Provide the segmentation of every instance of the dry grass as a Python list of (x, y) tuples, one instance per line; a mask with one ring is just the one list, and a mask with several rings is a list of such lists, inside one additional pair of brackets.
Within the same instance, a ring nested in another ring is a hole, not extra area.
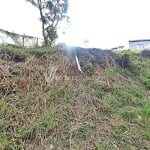
[[(84, 74), (80, 74), (77, 69), (74, 58), (71, 55), (69, 56), (61, 50), (56, 51), (39, 52), (24, 52), (27, 57), (26, 58), (25, 62), (19, 62), (0, 60), (0, 144), (0, 149), (9, 150), (16, 149), (21, 150), (49, 150), (54, 149), (61, 150), (65, 149), (76, 150), (91, 150), (95, 149), (100, 150), (105, 150), (110, 149), (119, 150), (150, 149), (150, 102), (150, 92), (146, 87), (144, 83), (149, 79), (150, 66), (149, 65), (149, 59), (140, 58), (140, 56), (132, 57), (132, 63), (134, 67), (134, 71), (123, 69), (111, 63), (105, 63), (104, 67), (98, 64), (94, 65), (88, 60), (83, 61)], [(137, 67), (143, 70), (136, 69)]]

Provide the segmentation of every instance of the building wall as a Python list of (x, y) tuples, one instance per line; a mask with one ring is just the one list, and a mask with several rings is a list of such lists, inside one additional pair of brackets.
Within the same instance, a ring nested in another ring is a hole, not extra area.
[(146, 49), (150, 49), (150, 41), (144, 41), (140, 40), (142, 41), (133, 42), (129, 41), (129, 49), (134, 50), (141, 50), (139, 51)]
[(7, 30), (0, 29), (0, 44), (5, 44), (3, 45), (7, 44), (11, 44), (19, 46), (32, 47), (38, 46), (42, 46), (43, 42), (43, 39), (42, 39), (35, 37), (24, 35), (22, 35), (6, 31)]

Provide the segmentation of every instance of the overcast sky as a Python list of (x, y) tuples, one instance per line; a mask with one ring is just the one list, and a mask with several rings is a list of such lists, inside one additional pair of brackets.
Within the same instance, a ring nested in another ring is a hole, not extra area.
[[(90, 41), (89, 46), (91, 47), (110, 48), (115, 47), (121, 45), (128, 45), (128, 40), (141, 39), (150, 39), (150, 0), (69, 0), (70, 6), (69, 14), (71, 19), (71, 27), (67, 31), (65, 35), (60, 35), (59, 41), (68, 43), (69, 45), (73, 45), (84, 46), (83, 39), (87, 39)], [(24, 0), (0, 0), (0, 27), (7, 30), (16, 32), (22, 34), (26, 34), (41, 37), (41, 24), (39, 20), (39, 12), (29, 3)]]

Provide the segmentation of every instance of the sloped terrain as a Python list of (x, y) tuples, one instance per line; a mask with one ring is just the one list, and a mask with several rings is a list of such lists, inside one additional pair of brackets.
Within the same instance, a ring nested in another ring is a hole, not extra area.
[[(150, 59), (141, 56), (141, 54), (128, 51), (124, 51), (120, 53), (114, 53), (110, 51), (105, 51), (98, 49), (66, 48), (56, 47), (52, 49), (48, 48), (27, 49), (15, 48), (6, 48), (2, 51), (7, 57), (0, 58), (0, 149), (9, 150), (13, 149), (18, 150), (24, 149), (31, 150), (49, 150), (53, 149), (60, 150), (66, 149), (75, 150), (94, 150), (92, 149), (103, 150), (111, 149), (118, 150), (150, 150)], [(83, 74), (79, 72), (74, 57), (77, 53)], [(21, 59), (16, 60), (16, 56)]]

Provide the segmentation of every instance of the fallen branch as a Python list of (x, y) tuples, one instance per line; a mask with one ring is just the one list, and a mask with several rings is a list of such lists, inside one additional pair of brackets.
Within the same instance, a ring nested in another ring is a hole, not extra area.
[(82, 74), (82, 72), (81, 67), (76, 53), (75, 51), (75, 57), (78, 69)]

